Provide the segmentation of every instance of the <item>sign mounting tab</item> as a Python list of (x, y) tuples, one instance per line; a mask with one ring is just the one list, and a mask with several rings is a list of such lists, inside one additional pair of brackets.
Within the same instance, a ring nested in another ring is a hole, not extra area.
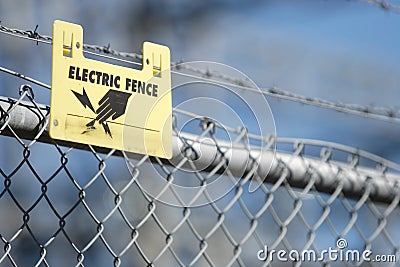
[(172, 110), (170, 64), (170, 52), (168, 47), (144, 41), (142, 71), (86, 58), (83, 54), (83, 30), (80, 25), (68, 23), (63, 21), (55, 21), (53, 25), (52, 72), (51, 106), (50, 111), (50, 128), (49, 133), (52, 138), (137, 153), (166, 158), (170, 158), (172, 154)]

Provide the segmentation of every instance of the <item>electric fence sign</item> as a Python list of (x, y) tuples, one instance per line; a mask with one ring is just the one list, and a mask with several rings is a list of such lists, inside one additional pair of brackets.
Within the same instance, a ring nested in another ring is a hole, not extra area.
[(50, 134), (52, 138), (137, 153), (166, 158), (170, 158), (172, 154), (172, 112), (170, 62), (170, 53), (168, 47), (144, 41), (142, 70), (133, 69), (87, 58), (83, 56), (83, 31), (82, 26), (61, 21), (55, 21), (53, 25), (52, 78), (50, 118)]

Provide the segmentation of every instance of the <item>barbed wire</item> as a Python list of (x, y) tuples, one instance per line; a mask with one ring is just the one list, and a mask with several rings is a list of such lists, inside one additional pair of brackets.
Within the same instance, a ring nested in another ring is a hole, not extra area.
[(355, 1), (367, 3), (378, 6), (379, 7), (387, 11), (395, 12), (396, 13), (400, 13), (400, 6), (395, 5), (383, 0), (357, 0)]
[[(314, 97), (305, 96), (293, 93), (289, 91), (283, 90), (275, 86), (268, 88), (259, 88), (248, 80), (240, 79), (226, 75), (214, 70), (195, 68), (191, 66), (181, 65), (185, 62), (172, 62), (171, 67), (173, 68), (172, 73), (195, 78), (205, 81), (216, 83), (221, 85), (235, 87), (235, 88), (251, 92), (261, 93), (267, 96), (318, 107), (337, 111), (343, 113), (351, 114), (373, 119), (390, 122), (400, 123), (400, 110), (388, 107), (376, 107), (368, 105), (351, 104), (345, 103), (340, 103)], [(109, 56), (110, 55), (118, 57), (127, 58), (134, 60), (142, 60), (142, 55), (134, 52), (123, 52), (111, 49), (110, 44), (106, 46), (83, 44), (84, 52), (96, 56), (141, 66), (141, 62), (137, 62)], [(34, 31), (30, 30), (12, 29), (0, 24), (0, 33), (2, 33), (17, 37), (34, 41), (38, 43), (52, 44), (52, 36), (42, 35), (37, 32), (37, 25)], [(196, 75), (181, 72), (184, 70), (188, 71)], [(5, 71), (2, 67), (0, 71)], [(99, 54), (95, 52), (104, 53)]]
[[(387, 168), (388, 167), (394, 169), (400, 170), (400, 165), (389, 161), (379, 156), (354, 148), (344, 145), (324, 141), (307, 139), (303, 139), (286, 137), (274, 137), (276, 142), (285, 143), (291, 143), (296, 144), (300, 143), (305, 145), (325, 147), (334, 148), (341, 151), (376, 162)], [(51, 89), (51, 86), (38, 80), (28, 76), (24, 75), (3, 67), (0, 67), (0, 71), (2, 71), (48, 89)], [(198, 114), (185, 110), (177, 108), (173, 108), (173, 116), (176, 120), (176, 114), (187, 116), (197, 120), (203, 121), (208, 126), (210, 122), (209, 119)], [(213, 122), (212, 125), (214, 127), (218, 127), (232, 133), (240, 134), (243, 128), (233, 128), (227, 125), (223, 124), (219, 122)], [(265, 137), (250, 132), (246, 132), (247, 137), (256, 140), (264, 140)], [(175, 135), (178, 136), (179, 135), (176, 131)], [(182, 139), (186, 139), (190, 140), (186, 137)], [(27, 91), (25, 90), (20, 90), (21, 91)], [(176, 124), (174, 127), (177, 128)], [(187, 142), (184, 141), (186, 145)], [(33, 95), (33, 92), (30, 93)]]

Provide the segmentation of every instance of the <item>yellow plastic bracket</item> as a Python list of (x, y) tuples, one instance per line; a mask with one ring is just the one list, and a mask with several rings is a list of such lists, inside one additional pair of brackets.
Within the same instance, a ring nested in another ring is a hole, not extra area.
[(170, 62), (170, 52), (168, 47), (148, 42), (143, 42), (143, 64), (142, 70), (128, 68), (96, 60), (85, 58), (83, 54), (83, 31), (82, 26), (61, 21), (55, 21), (53, 25), (52, 72), (51, 106), (50, 111), (50, 127), (49, 131), (52, 138), (137, 153), (166, 158), (170, 158), (172, 154), (172, 112)]

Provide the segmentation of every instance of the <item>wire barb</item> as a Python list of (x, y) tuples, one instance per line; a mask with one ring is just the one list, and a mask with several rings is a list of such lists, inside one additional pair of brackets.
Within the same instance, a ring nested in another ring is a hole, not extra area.
[(355, 0), (355, 1), (367, 3), (373, 5), (375, 5), (380, 8), (386, 11), (390, 11), (395, 13), (399, 13), (400, 15), (400, 6), (392, 4), (384, 0)]

